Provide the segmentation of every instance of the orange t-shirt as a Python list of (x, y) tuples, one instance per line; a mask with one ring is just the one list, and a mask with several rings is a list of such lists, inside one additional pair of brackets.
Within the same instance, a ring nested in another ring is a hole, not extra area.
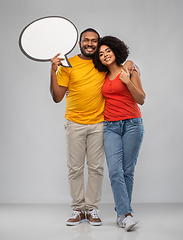
[(128, 119), (133, 118), (137, 118), (141, 117), (141, 113), (140, 109), (138, 105), (134, 100), (130, 92), (125, 84), (119, 79), (120, 73), (114, 80), (110, 80), (107, 75), (105, 82), (102, 89), (103, 96), (105, 97), (106, 103), (104, 115), (104, 118), (108, 121), (116, 121)]
[(84, 60), (77, 55), (68, 59), (73, 68), (62, 67), (62, 66), (58, 69), (57, 76), (58, 85), (67, 87), (70, 93), (66, 97), (66, 107), (65, 118), (71, 121), (81, 124), (95, 124), (104, 121), (104, 114), (105, 100), (102, 94), (102, 87), (105, 80), (106, 73), (100, 72), (95, 68), (92, 60)]

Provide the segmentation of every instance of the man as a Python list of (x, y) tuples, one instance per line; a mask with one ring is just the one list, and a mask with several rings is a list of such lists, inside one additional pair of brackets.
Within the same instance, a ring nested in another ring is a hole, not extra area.
[[(69, 172), (68, 176), (70, 187), (70, 191), (72, 199), (71, 207), (73, 208), (73, 212), (71, 218), (67, 220), (67, 225), (76, 225), (84, 221), (88, 221), (92, 225), (102, 225), (97, 205), (100, 202), (103, 176), (103, 161), (104, 157), (103, 142), (103, 115), (105, 102), (101, 91), (105, 76), (105, 73), (99, 73), (94, 67), (92, 59), (97, 48), (99, 37), (98, 32), (93, 29), (86, 29), (81, 33), (79, 43), (81, 53), (69, 59), (72, 66), (72, 68), (58, 67), (63, 59), (58, 57), (59, 53), (52, 59), (51, 78), (50, 90), (52, 95), (53, 100), (57, 103), (61, 101), (65, 95), (67, 90), (69, 92), (66, 97), (66, 110), (65, 115), (66, 121), (65, 125), (67, 149), (67, 163)], [(87, 158), (88, 172), (88, 182), (85, 194), (84, 183), (84, 174), (85, 154)]]

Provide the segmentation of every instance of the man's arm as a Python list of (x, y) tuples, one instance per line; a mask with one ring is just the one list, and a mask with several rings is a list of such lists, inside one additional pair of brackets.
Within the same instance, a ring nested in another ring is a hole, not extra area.
[(52, 65), (51, 69), (51, 73), (50, 90), (51, 94), (54, 102), (58, 103), (59, 102), (64, 98), (67, 88), (68, 87), (60, 86), (58, 84), (56, 74), (57, 70), (59, 65), (61, 65), (61, 62), (59, 61), (63, 60), (63, 58), (59, 58), (57, 57), (61, 54), (57, 54), (56, 56), (51, 59)]

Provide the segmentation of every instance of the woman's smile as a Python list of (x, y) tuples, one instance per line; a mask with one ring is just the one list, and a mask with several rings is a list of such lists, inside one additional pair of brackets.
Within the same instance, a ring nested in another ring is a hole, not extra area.
[(111, 64), (115, 62), (115, 56), (113, 52), (108, 46), (104, 45), (103, 44), (100, 48), (99, 53), (99, 58), (102, 64), (106, 65)]

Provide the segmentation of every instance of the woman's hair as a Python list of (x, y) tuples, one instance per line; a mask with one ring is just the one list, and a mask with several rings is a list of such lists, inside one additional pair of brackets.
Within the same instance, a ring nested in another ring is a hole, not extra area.
[(127, 45), (124, 42), (117, 38), (112, 36), (106, 36), (102, 38), (101, 38), (98, 44), (97, 52), (96, 50), (93, 60), (96, 70), (97, 68), (99, 72), (107, 72), (109, 71), (107, 67), (101, 63), (100, 59), (99, 58), (99, 50), (102, 45), (106, 45), (107, 46), (111, 49), (115, 56), (116, 60), (116, 64), (120, 66), (123, 62), (124, 63), (127, 58), (129, 54), (129, 49)]

